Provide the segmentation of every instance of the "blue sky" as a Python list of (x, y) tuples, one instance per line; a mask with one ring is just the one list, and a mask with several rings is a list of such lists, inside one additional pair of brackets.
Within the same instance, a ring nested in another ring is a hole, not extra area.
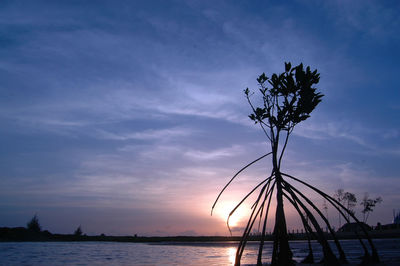
[[(269, 150), (260, 129), (247, 118), (250, 111), (242, 92), (247, 87), (256, 90), (256, 77), (263, 72), (269, 74), (283, 71), (285, 61), (309, 65), (322, 73), (319, 88), (325, 96), (311, 118), (295, 129), (282, 167), (286, 171), (320, 187), (331, 195), (338, 187), (354, 193), (360, 200), (366, 191), (372, 196), (382, 196), (384, 201), (371, 215), (368, 223), (391, 223), (393, 209), (399, 209), (400, 171), (400, 91), (398, 79), (400, 52), (400, 5), (398, 1), (314, 1), (168, 1), (0, 1), (0, 160), (0, 196), (1, 226), (23, 226), (36, 212), (44, 227), (52, 232), (69, 233), (81, 225), (86, 234), (190, 235), (228, 234), (223, 217), (225, 210), (267, 173), (271, 162), (267, 160), (245, 172), (224, 196), (214, 216), (209, 215), (212, 203), (221, 188), (238, 169)], [(329, 213), (332, 223), (337, 224), (337, 214), (332, 209)], [(299, 228), (294, 218), (288, 227)]]

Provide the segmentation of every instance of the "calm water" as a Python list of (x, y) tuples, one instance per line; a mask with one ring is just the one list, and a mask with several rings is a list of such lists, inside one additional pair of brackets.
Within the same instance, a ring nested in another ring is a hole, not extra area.
[[(230, 242), (206, 243), (181, 243), (155, 244), (103, 242), (24, 242), (20, 243), (12, 242), (0, 243), (0, 265), (233, 265), (237, 244)], [(400, 239), (374, 240), (382, 260), (393, 266), (400, 262)], [(362, 254), (359, 242), (354, 240), (341, 241), (350, 262), (359, 262), (359, 258)], [(290, 242), (295, 260), (299, 261), (307, 255), (307, 242), (303, 241)], [(250, 243), (244, 253), (242, 264), (255, 264), (257, 257), (258, 244)], [(264, 256), (267, 263), (272, 251), (272, 243), (266, 242)], [(321, 259), (321, 251), (315, 243), (315, 256)]]

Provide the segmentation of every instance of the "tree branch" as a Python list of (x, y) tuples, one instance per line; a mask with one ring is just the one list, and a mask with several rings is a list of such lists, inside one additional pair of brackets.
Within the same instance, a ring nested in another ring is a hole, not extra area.
[(270, 152), (260, 157), (248, 164), (237, 172), (231, 179), (224, 187), (218, 195), (213, 205), (212, 204), (211, 215), (212, 215), (213, 210), (217, 202), (224, 191), (235, 178), (244, 170), (253, 164), (267, 156), (271, 154), (273, 152)]

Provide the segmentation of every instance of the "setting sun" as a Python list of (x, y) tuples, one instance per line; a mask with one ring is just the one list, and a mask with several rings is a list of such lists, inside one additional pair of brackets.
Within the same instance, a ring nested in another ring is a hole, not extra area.
[[(221, 202), (221, 204), (218, 204), (216, 208), (216, 214), (226, 223), (230, 213), (234, 208), (238, 204), (232, 201), (233, 202)], [(231, 216), (229, 219), (229, 226), (231, 227), (235, 227), (239, 225), (239, 223), (246, 219), (246, 205), (242, 205), (244, 206), (239, 207)]]

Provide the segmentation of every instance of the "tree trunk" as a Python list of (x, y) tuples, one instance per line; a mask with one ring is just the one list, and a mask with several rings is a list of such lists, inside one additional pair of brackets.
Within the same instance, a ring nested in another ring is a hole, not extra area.
[(288, 240), (287, 229), (284, 211), (283, 204), (283, 199), (281, 179), (280, 173), (278, 171), (277, 176), (277, 204), (275, 224), (274, 231), (274, 241), (272, 261), (271, 264), (274, 265), (293, 265), (292, 254), (289, 245)]
[(272, 159), (276, 179), (277, 191), (277, 204), (275, 220), (274, 233), (274, 238), (273, 251), (271, 265), (293, 265), (292, 254), (289, 244), (288, 240), (287, 229), (284, 211), (283, 202), (282, 178), (278, 164), (277, 156), (278, 152), (278, 144), (279, 138), (277, 138), (272, 148), (273, 150), (273, 155)]

